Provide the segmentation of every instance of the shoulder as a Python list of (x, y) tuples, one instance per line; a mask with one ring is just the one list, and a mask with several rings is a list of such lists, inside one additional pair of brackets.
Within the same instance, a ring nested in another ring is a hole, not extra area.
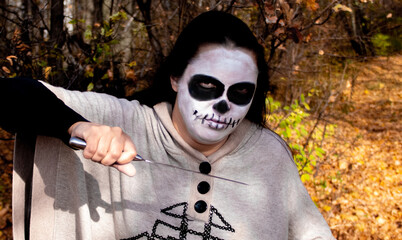
[(271, 154), (275, 153), (275, 152), (279, 154), (283, 157), (287, 157), (291, 159), (293, 159), (293, 157), (289, 147), (288, 143), (283, 139), (276, 133), (270, 129), (269, 128), (265, 128), (255, 125), (254, 128), (254, 133), (252, 137), (250, 137), (254, 139), (252, 141), (256, 147), (259, 147), (266, 150), (267, 151), (271, 152)]
[(288, 145), (280, 136), (270, 129), (261, 127), (251, 122), (246, 122), (249, 126), (246, 131), (236, 133), (235, 137), (242, 138), (241, 142), (233, 153), (234, 154), (242, 156), (246, 155), (254, 159), (253, 161), (260, 162), (264, 164), (268, 162), (275, 165), (278, 164), (286, 166), (291, 166), (295, 167), (292, 154)]

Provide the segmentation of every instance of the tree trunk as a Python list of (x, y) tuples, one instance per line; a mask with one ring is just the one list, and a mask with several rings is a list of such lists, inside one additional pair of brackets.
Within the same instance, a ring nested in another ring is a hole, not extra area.
[(55, 73), (53, 79), (52, 83), (56, 85), (63, 85), (62, 63), (62, 53), (61, 49), (65, 42), (66, 35), (63, 28), (64, 24), (64, 7), (63, 0), (51, 0), (51, 5), (50, 30), (49, 51), (50, 52), (48, 61), (48, 65), (52, 67), (52, 72)]
[(64, 43), (64, 38), (65, 38), (63, 29), (64, 13), (64, 7), (63, 0), (51, 0), (51, 21), (50, 26), (51, 24), (50, 33), (50, 39), (51, 43), (56, 44), (59, 49)]
[(144, 19), (144, 24), (146, 28), (148, 36), (149, 41), (153, 50), (155, 65), (159, 65), (163, 59), (164, 57), (161, 44), (159, 40), (157, 38), (158, 34), (156, 28), (154, 27), (153, 26), (151, 18), (151, 6), (152, 0), (141, 0), (137, 0), (137, 3)]
[[(7, 32), (6, 23), (7, 22), (6, 18), (4, 18), (0, 17), (0, 38), (2, 39), (6, 39)], [(7, 15), (7, 13), (2, 9), (6, 9), (6, 0), (0, 0), (0, 16), (2, 16), (6, 17)]]
[(21, 33), (20, 38), (22, 42), (23, 43), (27, 46), (29, 46), (25, 51), (21, 51), (19, 56), (21, 60), (22, 60), (24, 64), (22, 66), (27, 77), (32, 77), (33, 73), (33, 69), (30, 66), (32, 65), (32, 61), (31, 54), (27, 54), (32, 46), (31, 40), (31, 36), (30, 32), (31, 28), (30, 25), (31, 21), (30, 6), (30, 2), (29, 0), (25, 0), (22, 2), (23, 14), (21, 25)]
[(354, 10), (350, 13), (341, 12), (337, 15), (341, 17), (340, 21), (344, 23), (344, 27), (349, 36), (351, 45), (356, 54), (364, 57), (368, 56), (372, 56), (374, 53), (373, 47), (369, 39), (364, 28), (364, 25), (367, 24), (364, 18), (364, 14), (359, 4), (361, 3), (355, 3), (349, 0), (347, 6)]
[(98, 23), (102, 25), (104, 19), (103, 18), (103, 8), (104, 0), (94, 0), (94, 8), (93, 13), (94, 23)]

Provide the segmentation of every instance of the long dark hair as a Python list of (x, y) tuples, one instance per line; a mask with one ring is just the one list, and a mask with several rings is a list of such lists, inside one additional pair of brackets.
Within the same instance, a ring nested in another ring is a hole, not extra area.
[(255, 54), (259, 73), (257, 81), (257, 87), (252, 104), (246, 118), (252, 122), (264, 126), (267, 112), (265, 101), (267, 91), (269, 87), (268, 70), (264, 55), (264, 49), (258, 42), (256, 38), (246, 24), (236, 17), (230, 14), (218, 11), (210, 11), (201, 14), (191, 21), (185, 28), (179, 36), (170, 54), (162, 64), (156, 74), (153, 85), (147, 90), (133, 96), (133, 98), (138, 100), (144, 105), (152, 106), (160, 102), (166, 101), (174, 105), (176, 97), (176, 92), (172, 89), (170, 81), (170, 76), (179, 78), (184, 72), (188, 64), (197, 53), (200, 46), (211, 43), (225, 45), (229, 44), (250, 50)]

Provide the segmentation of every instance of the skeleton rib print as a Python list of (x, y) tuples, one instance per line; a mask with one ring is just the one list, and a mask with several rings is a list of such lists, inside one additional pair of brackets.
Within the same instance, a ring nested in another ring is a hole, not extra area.
[[(123, 240), (137, 240), (141, 239), (152, 240), (158, 239), (165, 240), (185, 240), (191, 236), (197, 236), (202, 237), (199, 239), (208, 240), (225, 240), (223, 239), (212, 235), (212, 228), (218, 231), (235, 232), (235, 230), (223, 217), (218, 211), (217, 209), (211, 206), (209, 214), (209, 218), (208, 222), (204, 224), (204, 227), (202, 231), (199, 231), (189, 228), (189, 219), (187, 214), (188, 204), (187, 202), (182, 202), (160, 210), (162, 214), (173, 218), (181, 220), (179, 226), (175, 226), (167, 222), (162, 221), (158, 219), (154, 222), (154, 225), (151, 233), (147, 232), (144, 232), (136, 236), (130, 238), (122, 239)], [(162, 236), (159, 229), (163, 229), (165, 227), (177, 232), (177, 236)], [(182, 211), (181, 214), (176, 214), (171, 210), (182, 207)], [(216, 223), (213, 219), (220, 221), (220, 224)]]

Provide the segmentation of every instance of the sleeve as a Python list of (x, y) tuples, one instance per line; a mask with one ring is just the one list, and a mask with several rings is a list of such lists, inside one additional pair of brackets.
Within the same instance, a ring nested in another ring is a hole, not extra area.
[(129, 101), (124, 98), (118, 98), (108, 94), (89, 91), (84, 92), (67, 90), (63, 88), (53, 86), (44, 82), (40, 82), (60, 99), (63, 103), (89, 121), (100, 124), (111, 126), (117, 126), (122, 128), (127, 133), (133, 133), (141, 129), (137, 126), (142, 126), (146, 118), (152, 114), (152, 109), (147, 107), (144, 108), (137, 100)]
[(70, 126), (79, 121), (87, 121), (85, 118), (67, 106), (53, 93), (39, 81), (27, 78), (6, 78), (0, 80), (0, 106), (3, 112), (0, 122), (0, 126), (8, 131), (15, 132), (23, 132), (60, 138), (66, 143), (69, 138), (68, 130)]
[(290, 218), (289, 235), (289, 239), (312, 240), (335, 240), (328, 225), (316, 206), (312, 200), (309, 194), (300, 179), (300, 178), (296, 168), (295, 171), (291, 171), (291, 175), (289, 179), (289, 194)]

